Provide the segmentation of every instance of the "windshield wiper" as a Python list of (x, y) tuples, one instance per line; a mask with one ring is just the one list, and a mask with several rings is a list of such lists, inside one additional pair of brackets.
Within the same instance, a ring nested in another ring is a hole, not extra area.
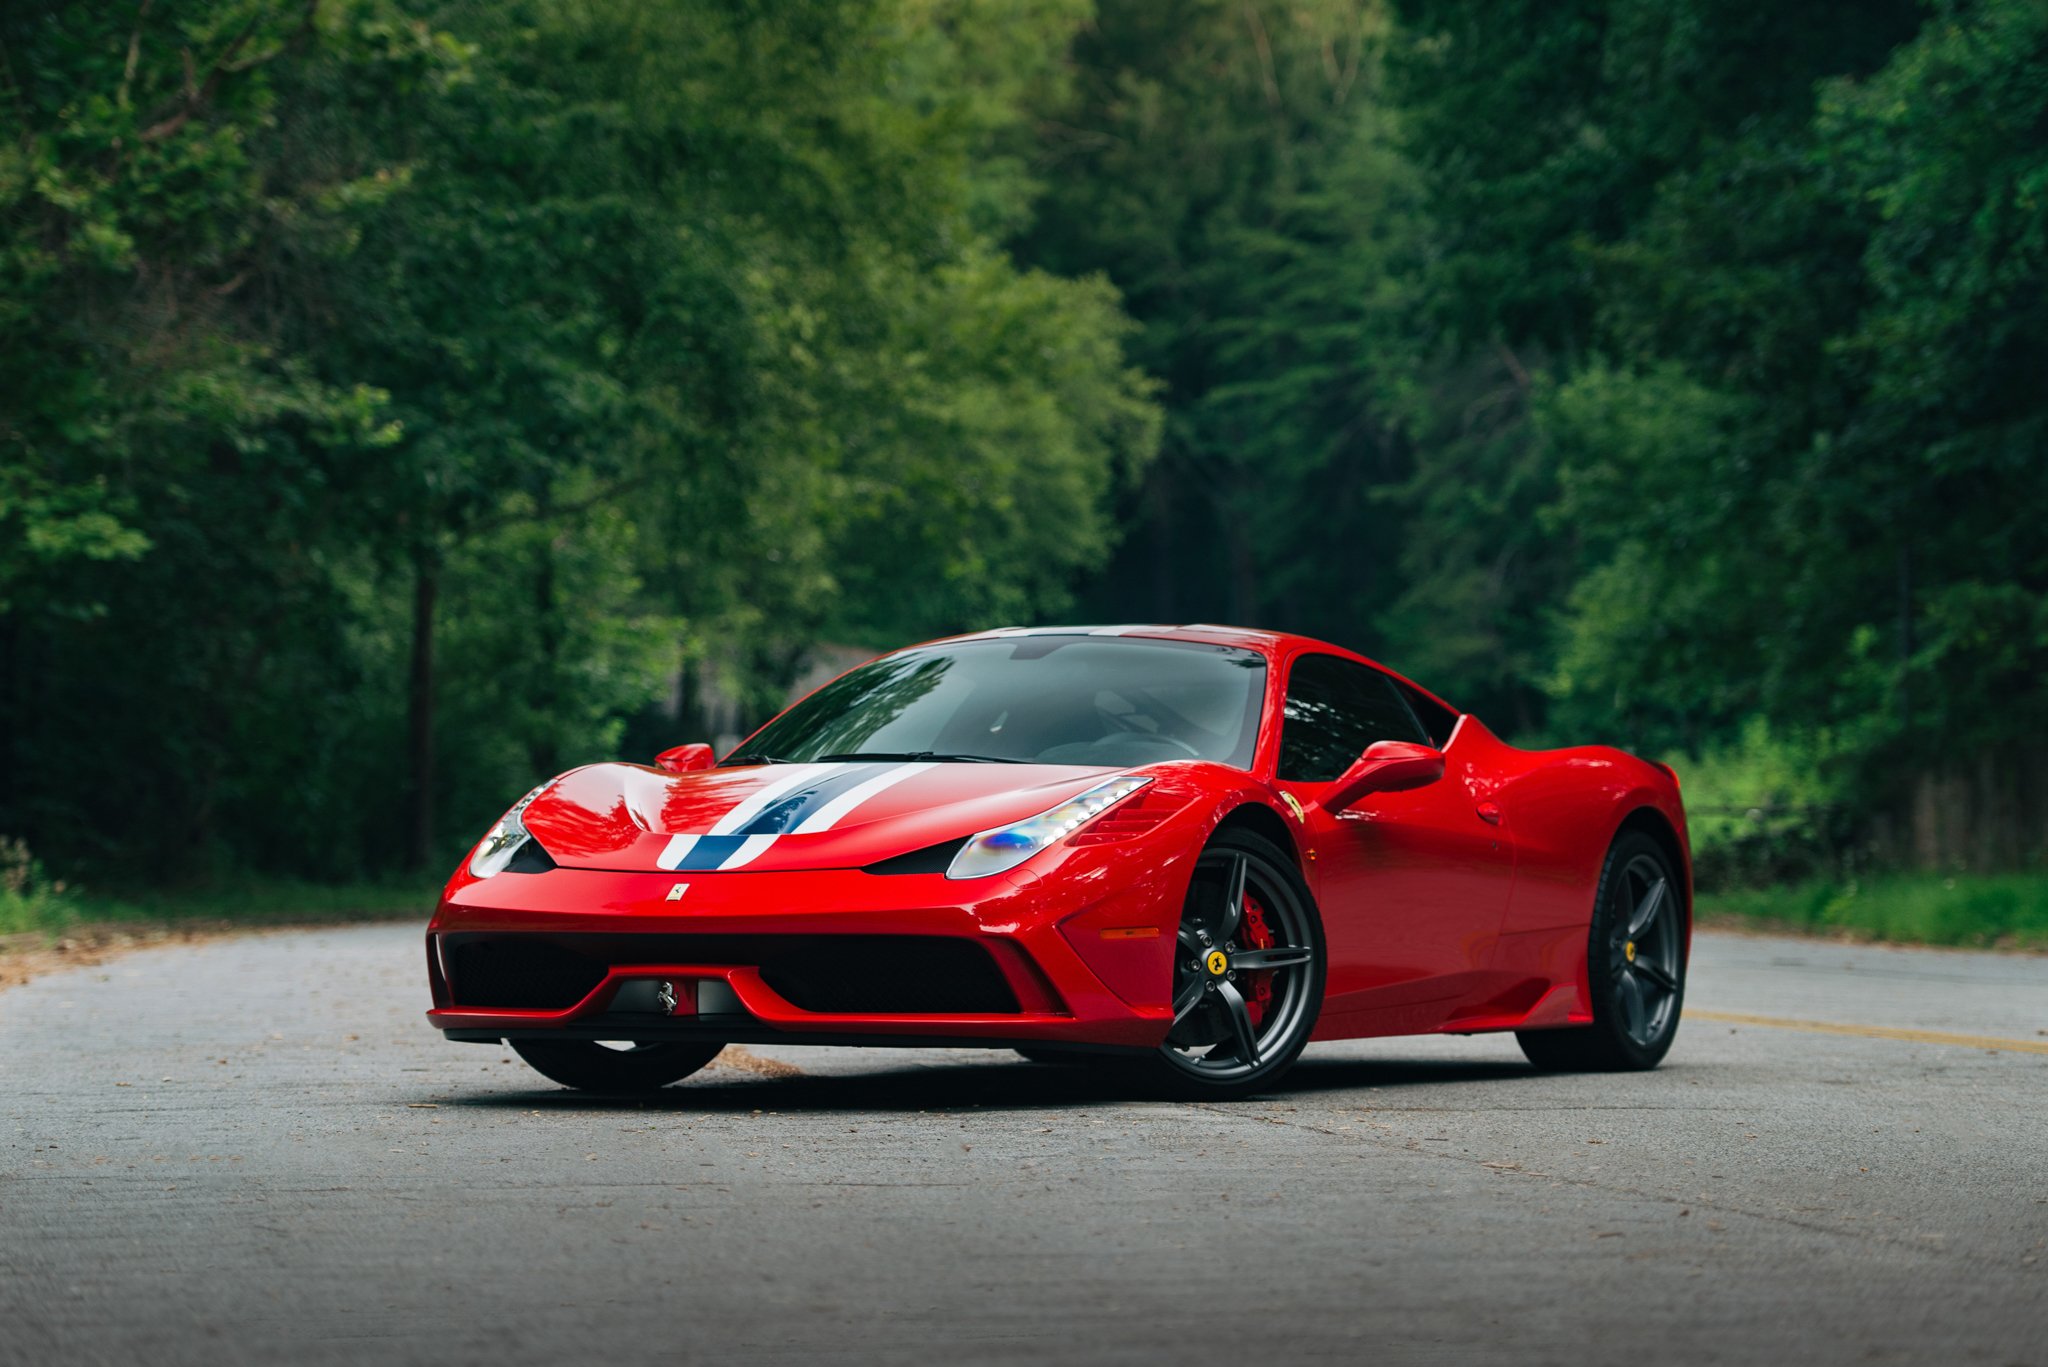
[(728, 756), (719, 767), (750, 764), (788, 764), (796, 761), (756, 751)]
[(1034, 760), (972, 754), (925, 751), (906, 752), (849, 752), (829, 754), (817, 757), (818, 761), (889, 761), (1030, 764)]

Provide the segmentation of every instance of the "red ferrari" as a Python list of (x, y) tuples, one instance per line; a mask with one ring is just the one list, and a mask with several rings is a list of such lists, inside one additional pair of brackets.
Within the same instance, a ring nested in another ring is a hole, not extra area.
[(1607, 747), (1519, 750), (1424, 689), (1351, 652), (1300, 636), (1199, 625), (998, 630), (904, 649), (861, 666), (806, 696), (717, 763), (707, 745), (681, 746), (648, 766), (607, 762), (573, 770), (531, 791), (491, 829), (447, 885), (426, 937), (433, 1024), (454, 1041), (508, 1042), (537, 1071), (566, 1086), (607, 1091), (658, 1089), (701, 1068), (728, 1042), (1006, 1046), (1037, 1060), (1124, 1061), (1179, 1095), (1229, 1098), (1272, 1086), (1312, 1040), (1509, 1030), (1542, 1069), (1647, 1069), (1668, 1051), (1680, 1016), (1690, 936), (1690, 856), (1679, 786), (1672, 770)]

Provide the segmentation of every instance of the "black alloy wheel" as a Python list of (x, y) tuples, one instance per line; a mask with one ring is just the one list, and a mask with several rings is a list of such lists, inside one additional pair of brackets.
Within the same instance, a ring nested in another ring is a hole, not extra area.
[(1268, 840), (1245, 830), (1227, 830), (1217, 835), (1199, 857), (1185, 901), (1174, 953), (1173, 1023), (1153, 1063), (1152, 1074), (1173, 1094), (1193, 1098), (1221, 1099), (1248, 1095), (1274, 1082), (1294, 1063), (1316, 1025), (1323, 997), (1325, 953), (1320, 920), (1312, 896), (1291, 857)]
[(722, 1051), (724, 1043), (691, 1041), (644, 1043), (574, 1040), (515, 1039), (508, 1042), (526, 1063), (547, 1078), (566, 1087), (605, 1094), (628, 1095), (656, 1091), (700, 1070)]
[(1602, 873), (1588, 945), (1588, 978), (1593, 997), (1594, 1023), (1588, 1027), (1517, 1032), (1524, 1054), (1539, 1068), (1557, 1071), (1621, 1071), (1653, 1068), (1664, 1058), (1675, 1037), (1682, 1009), (1687, 956), (1686, 919), (1682, 886), (1663, 846), (1643, 833), (1626, 832), (1614, 842)]

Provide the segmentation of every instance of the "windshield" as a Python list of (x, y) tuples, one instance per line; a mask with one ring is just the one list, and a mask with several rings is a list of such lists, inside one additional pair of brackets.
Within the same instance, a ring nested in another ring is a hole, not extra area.
[(759, 732), (724, 763), (806, 762), (850, 756), (973, 760), (1123, 767), (1174, 759), (1200, 758), (1248, 769), (1256, 740), (1266, 664), (1258, 653), (1233, 647), (1128, 637), (1022, 636), (914, 649), (870, 663), (826, 685)]

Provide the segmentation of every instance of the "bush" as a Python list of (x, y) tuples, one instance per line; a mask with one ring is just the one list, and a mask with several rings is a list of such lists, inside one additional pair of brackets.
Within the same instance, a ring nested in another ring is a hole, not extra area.
[(1856, 937), (1893, 942), (1978, 947), (2048, 947), (2048, 875), (1955, 876), (1898, 874), (1846, 879), (1818, 879), (1793, 887), (1725, 892), (1702, 896), (1700, 911), (1810, 932), (1845, 932)]
[(0, 836), (0, 935), (56, 929), (74, 920), (76, 891), (63, 881), (50, 878), (22, 839)]
[(1791, 739), (1773, 731), (1760, 719), (1752, 719), (1733, 742), (1710, 750), (1695, 760), (1670, 759), (1681, 775), (1699, 886), (1709, 889), (1750, 888), (1839, 875), (1856, 862), (1853, 815), (1836, 790), (1826, 737)]

